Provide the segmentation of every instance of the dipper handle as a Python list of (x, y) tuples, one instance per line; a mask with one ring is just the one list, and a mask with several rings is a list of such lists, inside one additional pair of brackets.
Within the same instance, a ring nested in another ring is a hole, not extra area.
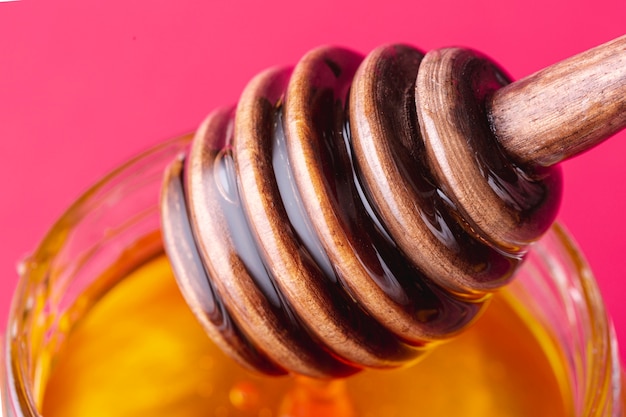
[(501, 144), (517, 162), (549, 166), (588, 150), (626, 126), (626, 35), (618, 38), (560, 62), (497, 90), (487, 105), (492, 129)]

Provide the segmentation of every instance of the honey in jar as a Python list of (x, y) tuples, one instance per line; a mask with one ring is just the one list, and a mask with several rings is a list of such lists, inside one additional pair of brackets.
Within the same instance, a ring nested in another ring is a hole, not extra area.
[(416, 364), (392, 371), (365, 371), (346, 379), (316, 380), (299, 377), (265, 377), (246, 371), (213, 345), (193, 316), (179, 292), (166, 257), (160, 255), (140, 265), (111, 288), (76, 325), (51, 364), (51, 373), (43, 399), (42, 414), (48, 417), (98, 416), (253, 416), (257, 417), (316, 416), (378, 416), (382, 417), (423, 415), (436, 416), (464, 415), (469, 416), (570, 416), (568, 386), (550, 339), (506, 290), (496, 296), (484, 315), (469, 331), (435, 349)]
[(181, 296), (162, 248), (157, 198), (165, 166), (190, 144), (188, 136), (160, 145), (116, 170), (81, 197), (51, 230), (36, 251), (20, 267), (21, 280), (15, 294), (6, 335), (1, 391), (4, 416), (187, 416), (365, 416), (448, 415), (622, 416), (620, 368), (615, 341), (596, 285), (580, 255), (563, 230), (555, 225), (533, 248), (513, 283), (496, 293), (484, 314), (465, 332), (433, 349), (418, 362), (396, 370), (367, 370), (344, 379), (316, 380), (290, 376), (273, 378), (249, 372), (224, 355), (207, 336)]

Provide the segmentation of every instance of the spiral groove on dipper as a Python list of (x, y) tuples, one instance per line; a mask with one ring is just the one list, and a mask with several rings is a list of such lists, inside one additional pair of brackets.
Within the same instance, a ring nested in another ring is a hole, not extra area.
[(506, 283), (523, 258), (525, 247), (543, 233), (555, 216), (560, 190), (559, 170), (516, 166), (506, 157), (491, 134), (484, 108), (485, 98), (507, 83), (506, 76), (487, 59), (468, 50), (448, 49), (431, 52), (426, 56), (409, 46), (395, 45), (376, 49), (365, 58), (342, 48), (321, 48), (308, 53), (294, 69), (272, 69), (257, 76), (247, 86), (236, 109), (219, 110), (210, 115), (198, 131), (189, 154), (173, 164), (167, 174), (162, 197), (164, 242), (182, 291), (215, 342), (244, 365), (272, 375), (291, 372), (317, 377), (347, 376), (365, 367), (381, 368), (396, 367), (419, 356), (432, 343), (446, 339), (468, 325), (483, 307), (489, 293)]

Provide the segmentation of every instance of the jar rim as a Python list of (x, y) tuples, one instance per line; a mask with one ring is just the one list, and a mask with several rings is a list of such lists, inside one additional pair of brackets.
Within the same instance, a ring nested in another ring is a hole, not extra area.
[[(19, 346), (15, 341), (19, 332), (20, 323), (24, 322), (25, 310), (31, 311), (34, 302), (28, 293), (32, 283), (46, 280), (46, 272), (55, 256), (67, 242), (67, 231), (80, 222), (87, 213), (83, 208), (98, 198), (98, 193), (117, 180), (124, 178), (142, 164), (149, 164), (151, 160), (170, 159), (177, 154), (185, 152), (192, 140), (193, 132), (160, 143), (128, 159), (97, 180), (75, 199), (50, 227), (31, 255), (20, 261), (17, 268), (19, 277), (10, 305), (3, 348), (4, 375), (0, 374), (0, 386), (4, 391), (2, 400), (17, 405), (26, 412), (25, 416), (40, 416), (34, 392), (33, 381), (35, 379), (32, 360), (14, 354), (18, 350), (25, 350), (26, 346)], [(20, 380), (28, 384), (19, 384)], [(9, 405), (1, 404), (3, 408)]]

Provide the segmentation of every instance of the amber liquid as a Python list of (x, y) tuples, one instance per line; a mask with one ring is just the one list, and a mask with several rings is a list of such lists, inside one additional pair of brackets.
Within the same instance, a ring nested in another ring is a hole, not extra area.
[(160, 256), (145, 263), (125, 277), (102, 297), (74, 327), (60, 351), (53, 360), (41, 407), (45, 417), (153, 416), (210, 417), (252, 416), (257, 417), (309, 416), (370, 417), (436, 416), (566, 416), (570, 414), (566, 385), (549, 339), (506, 292), (497, 295), (485, 315), (467, 332), (436, 349), (415, 365), (394, 371), (366, 371), (347, 379), (323, 382), (291, 377), (271, 378), (251, 374), (226, 357), (210, 342), (180, 295), (166, 258)]

